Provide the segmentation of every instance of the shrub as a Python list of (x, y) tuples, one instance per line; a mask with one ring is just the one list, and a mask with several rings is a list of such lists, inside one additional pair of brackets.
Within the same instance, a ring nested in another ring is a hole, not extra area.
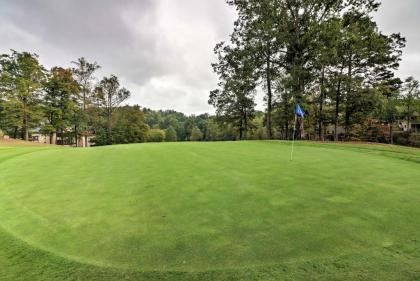
[(190, 140), (193, 141), (201, 141), (203, 138), (203, 134), (199, 128), (195, 126), (195, 128), (194, 126), (191, 132), (191, 135)]
[(412, 146), (416, 147), (420, 147), (420, 133), (412, 133), (408, 140), (409, 145)]
[(165, 139), (166, 138), (165, 131), (164, 131), (160, 129), (151, 129), (148, 134), (147, 142), (163, 142)]
[(394, 133), (394, 144), (399, 145), (412, 146), (416, 147), (420, 147), (420, 135), (419, 133), (409, 132), (401, 132), (397, 133)]
[(165, 141), (169, 142), (173, 142), (177, 141), (177, 134), (175, 129), (172, 126), (168, 127), (165, 131)]

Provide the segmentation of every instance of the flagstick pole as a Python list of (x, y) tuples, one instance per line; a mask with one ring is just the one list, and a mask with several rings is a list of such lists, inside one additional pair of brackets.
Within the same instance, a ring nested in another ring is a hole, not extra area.
[(294, 128), (293, 131), (292, 146), (291, 155), (291, 159), (289, 160), (293, 161), (293, 159), (294, 146), (295, 138), (296, 127), (297, 119), (297, 114), (295, 114)]

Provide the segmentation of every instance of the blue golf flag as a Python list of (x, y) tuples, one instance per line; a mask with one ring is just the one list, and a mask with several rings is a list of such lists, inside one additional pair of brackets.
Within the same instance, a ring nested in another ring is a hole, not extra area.
[(305, 114), (305, 113), (302, 109), (298, 103), (296, 106), (295, 112), (298, 117), (304, 118)]

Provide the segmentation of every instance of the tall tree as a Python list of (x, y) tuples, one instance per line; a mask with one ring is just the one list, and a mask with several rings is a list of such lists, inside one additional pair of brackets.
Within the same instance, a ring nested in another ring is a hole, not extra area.
[(231, 124), (239, 130), (239, 139), (247, 139), (250, 121), (254, 117), (255, 111), (255, 103), (256, 73), (253, 67), (253, 62), (249, 48), (245, 49), (233, 48), (222, 43), (216, 46), (215, 52), (218, 56), (218, 63), (213, 64), (213, 69), (219, 76), (219, 88), (211, 92), (208, 104), (212, 104), (216, 109), (217, 116), (221, 122), (226, 122)]
[(411, 120), (415, 111), (415, 107), (416, 101), (418, 104), (420, 97), (420, 86), (419, 81), (415, 79), (412, 77), (408, 77), (404, 82), (402, 94), (403, 102), (405, 108), (405, 112), (404, 113), (406, 118), (408, 131), (411, 127)]
[[(235, 7), (239, 17), (235, 23), (234, 31), (231, 36), (231, 42), (237, 49), (244, 50), (249, 54), (248, 59), (257, 75), (254, 79), (259, 81), (266, 93), (267, 110), (266, 115), (267, 138), (271, 139), (273, 135), (272, 113), (273, 109), (273, 84), (279, 71), (279, 40), (275, 35), (278, 29), (278, 22), (279, 16), (278, 1), (268, 0), (252, 0), (248, 1), (234, 0), (227, 0), (227, 3)], [(241, 57), (236, 58), (241, 59)]]
[(110, 145), (112, 142), (112, 115), (116, 107), (117, 107), (126, 100), (130, 97), (130, 91), (124, 88), (120, 88), (120, 83), (118, 79), (114, 74), (109, 77), (105, 77), (101, 80), (96, 88), (96, 98), (97, 102), (100, 107), (104, 108), (105, 112), (106, 120), (106, 126), (107, 138)]
[(389, 144), (393, 144), (393, 125), (396, 121), (397, 109), (397, 103), (400, 97), (400, 90), (402, 83), (401, 79), (393, 77), (393, 74), (389, 72), (387, 79), (383, 76), (381, 82), (375, 88), (384, 96), (385, 100), (385, 119), (388, 124), (389, 138)]
[(76, 144), (78, 139), (77, 132), (77, 123), (74, 124), (75, 117), (73, 116), (81, 114), (77, 110), (78, 105), (77, 103), (79, 96), (79, 84), (74, 80), (71, 69), (65, 69), (58, 67), (56, 67), (51, 70), (51, 74), (44, 87), (45, 94), (44, 99), (45, 108), (44, 110), (46, 118), (49, 122), (45, 124), (43, 131), (50, 134), (50, 144), (53, 140), (53, 133), (61, 132), (61, 141), (64, 145), (63, 136), (64, 132), (70, 127), (75, 126), (75, 132)]
[[(336, 0), (323, 1), (319, 0), (227, 0), (228, 4), (235, 7), (238, 15), (230, 40), (237, 49), (249, 49), (253, 57), (253, 67), (258, 73), (258, 77), (266, 90), (267, 110), (266, 122), (268, 138), (272, 138), (273, 134), (272, 130), (273, 82), (280, 77), (287, 80), (287, 91), (294, 102), (302, 102), (306, 94), (306, 88), (314, 78), (312, 69), (318, 65), (313, 61), (317, 57), (319, 46), (316, 39), (320, 36), (322, 23), (349, 11), (360, 11), (364, 14), (376, 9), (379, 4), (373, 0), (360, 0), (356, 1)], [(286, 101), (283, 105), (289, 105)]]
[(112, 126), (113, 144), (134, 143), (140, 143), (146, 141), (149, 128), (144, 121), (144, 113), (140, 110), (139, 106), (124, 106), (116, 109), (112, 117)]
[[(86, 121), (87, 117), (86, 111), (88, 106), (92, 103), (93, 95), (93, 86), (94, 74), (100, 67), (97, 62), (91, 63), (87, 61), (83, 56), (76, 61), (73, 61), (74, 68), (72, 69), (74, 76), (76, 80), (79, 84), (81, 95), (81, 103), (83, 111), (83, 116), (79, 115), (77, 117), (78, 122), (81, 123), (80, 126), (87, 127)], [(88, 140), (88, 133), (85, 128), (84, 137), (85, 146)]]
[(15, 124), (16, 128), (21, 127), (21, 135), (24, 140), (29, 140), (29, 130), (32, 124), (41, 118), (42, 113), (41, 110), (40, 103), (42, 84), (45, 79), (45, 68), (39, 63), (37, 55), (26, 52), (19, 53), (19, 52), (12, 50), (11, 55), (5, 54), (0, 57), (1, 73), (0, 84), (1, 92), (5, 95), (10, 107), (16, 110), (17, 119), (19, 123)]
[(330, 65), (330, 74), (328, 78), (332, 85), (330, 93), (330, 97), (334, 102), (334, 139), (338, 140), (338, 129), (341, 112), (344, 108), (342, 116), (346, 134), (348, 138), (351, 125), (352, 115), (362, 111), (362, 105), (371, 102), (373, 97), (369, 93), (375, 93), (371, 88), (380, 81), (382, 76), (389, 77), (388, 72), (398, 67), (401, 55), (401, 50), (405, 44), (405, 39), (398, 34), (394, 34), (387, 36), (379, 32), (376, 24), (368, 13), (377, 6), (373, 6), (365, 11), (351, 10), (347, 12), (337, 21), (339, 29), (334, 28), (335, 35), (334, 46), (335, 51), (331, 54)]

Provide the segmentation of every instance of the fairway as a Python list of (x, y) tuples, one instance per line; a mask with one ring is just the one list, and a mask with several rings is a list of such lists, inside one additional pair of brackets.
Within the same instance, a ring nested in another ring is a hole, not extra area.
[(294, 161), (290, 162), (290, 142), (261, 142), (175, 143), (126, 145), (81, 149), (49, 147), (0, 147), (0, 280), (87, 280), (273, 280), (292, 279), (411, 280), (419, 280), (420, 273), (420, 151), (415, 149), (381, 146), (298, 143), (295, 147)]

